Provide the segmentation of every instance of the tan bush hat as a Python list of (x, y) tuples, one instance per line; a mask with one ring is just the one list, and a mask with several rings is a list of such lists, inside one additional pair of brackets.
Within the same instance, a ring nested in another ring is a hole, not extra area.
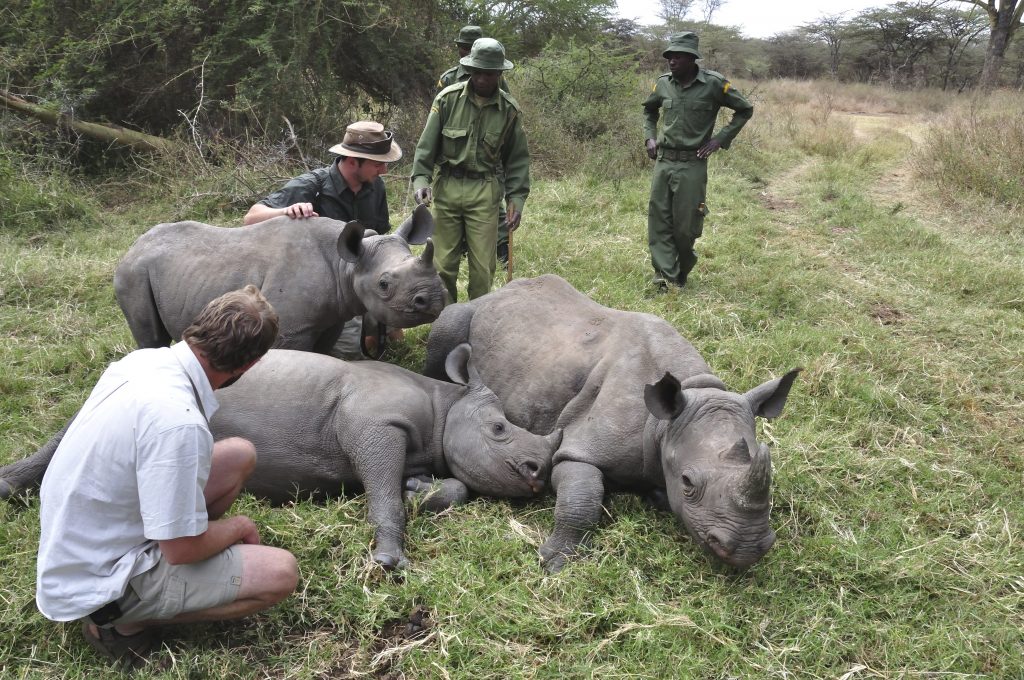
[(393, 132), (385, 130), (382, 124), (371, 121), (361, 121), (350, 124), (347, 128), (342, 143), (330, 147), (329, 152), (348, 157), (364, 158), (381, 162), (393, 162), (402, 158), (402, 151), (398, 144), (393, 140)]
[(474, 42), (469, 55), (459, 60), (460, 64), (467, 67), (483, 70), (509, 70), (513, 68), (513, 63), (505, 59), (505, 53), (503, 45), (498, 41), (492, 38), (480, 38)]

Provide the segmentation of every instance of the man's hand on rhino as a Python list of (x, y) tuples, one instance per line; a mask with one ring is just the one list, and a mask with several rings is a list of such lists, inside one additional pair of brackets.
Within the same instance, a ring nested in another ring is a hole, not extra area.
[(657, 158), (657, 145), (655, 139), (646, 139), (646, 150), (649, 158), (653, 160)]
[(415, 191), (414, 197), (417, 203), (430, 206), (432, 202), (432, 189), (429, 187), (423, 187)]
[(293, 219), (300, 219), (314, 217), (319, 217), (318, 213), (314, 211), (312, 204), (307, 202), (290, 205), (283, 209), (283, 214)]

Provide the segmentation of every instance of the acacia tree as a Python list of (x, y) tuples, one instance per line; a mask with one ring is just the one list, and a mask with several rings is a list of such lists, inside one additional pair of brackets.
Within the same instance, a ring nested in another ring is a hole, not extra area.
[(837, 79), (842, 45), (849, 31), (849, 24), (844, 18), (844, 13), (834, 15), (823, 16), (816, 22), (804, 24), (801, 28), (802, 33), (810, 39), (824, 43), (827, 47), (829, 52), (829, 71), (832, 78)]
[(935, 26), (934, 3), (914, 4), (903, 2), (897, 2), (889, 8), (870, 10), (858, 16), (852, 23), (860, 37), (874, 46), (879, 70), (885, 69), (888, 82), (893, 86), (910, 80), (917, 62), (936, 47), (940, 36)]
[(982, 8), (989, 18), (990, 33), (981, 80), (982, 87), (989, 90), (998, 83), (1000, 71), (1005, 58), (1006, 50), (1017, 30), (1021, 26), (1024, 13), (1024, 1), (1018, 0), (959, 0)]
[[(942, 89), (946, 90), (953, 74), (968, 48), (977, 42), (980, 34), (985, 31), (987, 23), (976, 9), (966, 12), (951, 8), (939, 8), (936, 23), (936, 27), (941, 35), (941, 43), (945, 50), (945, 59), (942, 80)], [(961, 87), (967, 84), (967, 79), (962, 79)]]

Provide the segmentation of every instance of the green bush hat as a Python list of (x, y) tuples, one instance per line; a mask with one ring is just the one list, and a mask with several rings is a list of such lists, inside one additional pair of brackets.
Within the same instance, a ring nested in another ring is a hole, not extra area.
[(369, 121), (359, 121), (348, 125), (342, 143), (330, 147), (329, 151), (334, 154), (348, 157), (363, 158), (381, 162), (394, 162), (402, 158), (402, 151), (398, 144), (393, 140), (393, 133), (384, 129), (383, 125), (377, 122)]
[(693, 32), (680, 32), (670, 36), (670, 40), (668, 48), (663, 51), (662, 56), (668, 58), (669, 53), (676, 52), (688, 53), (693, 55), (698, 59), (702, 58), (698, 50), (698, 35)]
[(483, 70), (509, 70), (513, 68), (513, 63), (505, 59), (505, 53), (503, 45), (497, 40), (490, 38), (480, 38), (473, 43), (470, 54), (459, 61), (462, 66)]
[(482, 30), (480, 26), (468, 25), (461, 28), (457, 37), (454, 42), (458, 45), (463, 47), (470, 48), (475, 41), (483, 36)]

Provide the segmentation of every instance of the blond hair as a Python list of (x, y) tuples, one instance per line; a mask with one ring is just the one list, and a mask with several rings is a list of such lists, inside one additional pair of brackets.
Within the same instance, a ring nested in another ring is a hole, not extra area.
[(279, 329), (279, 316), (256, 286), (249, 284), (242, 289), (228, 292), (209, 302), (182, 335), (182, 339), (201, 352), (214, 369), (224, 372), (232, 372), (262, 357), (270, 348), (277, 338)]

